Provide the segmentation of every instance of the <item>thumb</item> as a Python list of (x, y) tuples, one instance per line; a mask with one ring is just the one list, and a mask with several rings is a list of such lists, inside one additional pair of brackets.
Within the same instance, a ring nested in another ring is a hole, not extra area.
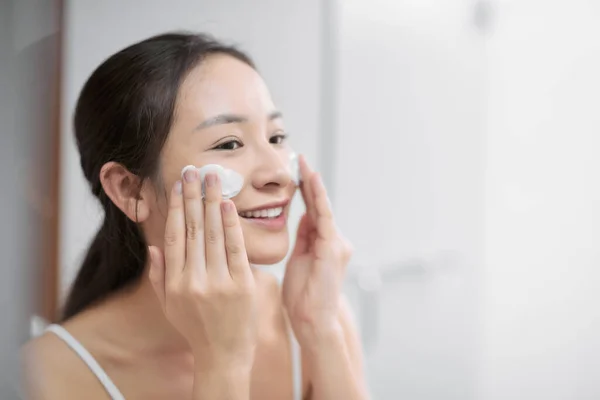
[(165, 284), (165, 275), (164, 258), (160, 249), (155, 246), (149, 246), (148, 249), (150, 266), (149, 267), (149, 278), (153, 288), (164, 311), (166, 309)]

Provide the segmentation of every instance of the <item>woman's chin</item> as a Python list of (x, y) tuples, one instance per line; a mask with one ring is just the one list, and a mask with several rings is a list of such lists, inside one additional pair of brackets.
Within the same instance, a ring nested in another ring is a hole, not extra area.
[(261, 265), (272, 265), (276, 264), (280, 262), (284, 259), (287, 254), (286, 251), (282, 254), (271, 252), (257, 255), (255, 254), (248, 254), (248, 257), (250, 264)]
[(251, 231), (245, 228), (244, 233), (244, 237), (248, 259), (251, 264), (262, 265), (272, 265), (281, 262), (286, 256), (288, 252), (290, 243), (288, 232), (284, 229), (278, 232)]
[(249, 261), (251, 264), (262, 265), (272, 265), (281, 262), (287, 255), (289, 247), (289, 240), (281, 241), (274, 240), (270, 242), (264, 242), (257, 246), (253, 246), (251, 243), (247, 243), (246, 248)]

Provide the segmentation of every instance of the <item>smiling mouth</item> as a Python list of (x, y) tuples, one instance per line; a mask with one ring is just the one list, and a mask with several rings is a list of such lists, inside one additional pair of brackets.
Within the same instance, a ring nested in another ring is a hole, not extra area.
[(283, 213), (284, 207), (274, 207), (272, 208), (267, 208), (259, 210), (240, 212), (239, 216), (243, 218), (254, 219), (274, 219), (280, 217)]

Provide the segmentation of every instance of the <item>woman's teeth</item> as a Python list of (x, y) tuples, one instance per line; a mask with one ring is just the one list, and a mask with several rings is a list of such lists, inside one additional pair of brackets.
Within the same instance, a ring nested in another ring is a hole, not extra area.
[(283, 211), (283, 207), (278, 207), (274, 208), (243, 212), (239, 213), (240, 216), (246, 218), (275, 218), (281, 215)]

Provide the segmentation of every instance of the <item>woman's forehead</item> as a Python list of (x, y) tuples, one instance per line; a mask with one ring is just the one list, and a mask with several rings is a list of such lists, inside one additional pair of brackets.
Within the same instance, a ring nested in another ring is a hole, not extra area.
[(219, 115), (226, 114), (246, 115), (249, 119), (262, 118), (272, 112), (275, 108), (268, 89), (262, 77), (249, 65), (229, 55), (211, 55), (189, 73), (181, 86), (178, 107), (179, 116), (183, 118), (187, 117), (203, 120)]

